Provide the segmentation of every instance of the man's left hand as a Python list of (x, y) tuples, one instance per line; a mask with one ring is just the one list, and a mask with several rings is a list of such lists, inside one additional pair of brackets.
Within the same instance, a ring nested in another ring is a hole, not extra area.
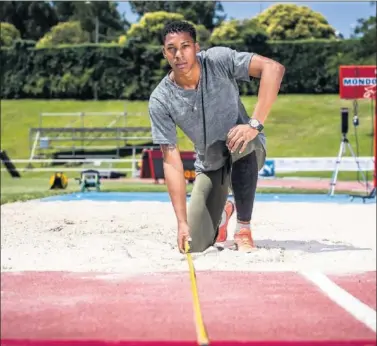
[(248, 143), (254, 139), (258, 134), (258, 130), (252, 128), (247, 124), (241, 124), (243, 125), (238, 125), (232, 128), (229, 132), (227, 138), (228, 136), (227, 144), (228, 148), (231, 152), (232, 153), (236, 151), (238, 147), (242, 144), (242, 146), (239, 152), (242, 153), (246, 148)]

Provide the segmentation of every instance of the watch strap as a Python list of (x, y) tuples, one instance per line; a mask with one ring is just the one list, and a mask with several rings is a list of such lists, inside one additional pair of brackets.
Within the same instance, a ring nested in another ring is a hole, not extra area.
[[(264, 126), (256, 119), (250, 119), (248, 123), (249, 123), (249, 124), (252, 128), (258, 130), (256, 131), (261, 132), (264, 128)], [(254, 124), (255, 123), (257, 124)]]

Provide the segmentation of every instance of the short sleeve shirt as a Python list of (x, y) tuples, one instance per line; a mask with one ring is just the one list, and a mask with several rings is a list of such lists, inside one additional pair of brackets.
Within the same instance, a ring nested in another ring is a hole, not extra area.
[(151, 122), (152, 137), (155, 144), (177, 144), (177, 127), (179, 127), (193, 143), (197, 154), (195, 165), (197, 171), (207, 171), (216, 170), (224, 166), (230, 154), (226, 146), (226, 138), (230, 129), (237, 124), (245, 124), (250, 120), (245, 108), (240, 99), (237, 81), (250, 81), (249, 70), (249, 65), (254, 53), (241, 52), (225, 47), (214, 47), (197, 53), (197, 57), (200, 64), (201, 74), (199, 84), (196, 90), (185, 90), (174, 83), (167, 75), (152, 92), (149, 102), (149, 114)]

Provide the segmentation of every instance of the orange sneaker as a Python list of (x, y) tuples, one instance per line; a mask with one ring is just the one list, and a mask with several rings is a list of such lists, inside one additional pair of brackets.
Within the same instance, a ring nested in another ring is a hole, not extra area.
[(253, 241), (252, 237), (251, 230), (247, 228), (241, 228), (234, 236), (234, 241), (236, 249), (237, 250), (241, 252), (250, 252), (254, 250), (255, 250), (254, 242)]
[(229, 221), (234, 212), (235, 208), (234, 203), (228, 200), (225, 205), (224, 210), (226, 215), (226, 219), (224, 223), (219, 227), (218, 234), (215, 242), (217, 243), (221, 243), (226, 241), (227, 237), (227, 229)]

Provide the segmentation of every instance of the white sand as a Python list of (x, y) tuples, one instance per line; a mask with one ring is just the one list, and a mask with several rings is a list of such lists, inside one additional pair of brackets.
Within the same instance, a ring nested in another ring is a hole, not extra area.
[[(174, 213), (170, 203), (154, 202), (97, 202), (83, 201), (61, 202), (48, 202), (28, 201), (30, 202), (1, 205), (1, 271), (23, 271), (27, 270), (64, 271), (84, 272), (89, 271), (122, 273), (131, 275), (135, 273), (180, 270), (187, 270), (187, 263), (184, 255), (180, 254), (176, 247), (176, 226)], [(256, 202), (253, 225), (255, 242), (258, 248), (254, 253), (244, 254), (228, 249), (221, 251), (211, 247), (204, 254), (193, 254), (196, 270), (246, 270), (250, 271), (269, 270), (318, 270), (326, 273), (333, 272), (350, 272), (370, 270), (376, 270), (376, 215), (375, 204), (322, 204), (306, 203)], [(235, 216), (230, 222), (230, 231), (234, 228)], [(228, 239), (233, 239), (230, 232)]]

